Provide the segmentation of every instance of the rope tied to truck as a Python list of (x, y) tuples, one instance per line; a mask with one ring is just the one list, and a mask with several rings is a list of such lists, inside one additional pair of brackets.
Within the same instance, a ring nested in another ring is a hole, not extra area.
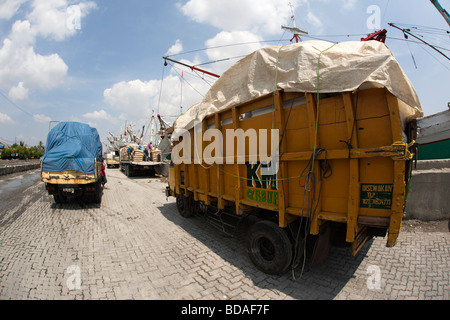
[(303, 224), (305, 204), (305, 199), (308, 198), (308, 206), (309, 218), (304, 225), (304, 237), (302, 242), (300, 242), (301, 228), (299, 227), (295, 240), (294, 249), (294, 255), (291, 268), (293, 280), (296, 281), (295, 270), (300, 263), (299, 250), (299, 245), (303, 243), (303, 255), (302, 268), (299, 276), (299, 280), (303, 275), (306, 263), (306, 241), (310, 230), (311, 222), (317, 209), (321, 192), (323, 180), (331, 176), (332, 172), (329, 162), (325, 159), (322, 163), (323, 172), (320, 178), (319, 190), (315, 207), (313, 209), (316, 192), (316, 180), (314, 172), (314, 164), (317, 157), (323, 152), (327, 153), (327, 150), (318, 147), (318, 133), (320, 109), (320, 75), (321, 67), (320, 65), (322, 54), (336, 46), (338, 44), (336, 43), (319, 53), (318, 59), (317, 76), (316, 115), (315, 134), (314, 139), (313, 152), (310, 161), (304, 169), (300, 177), (304, 175), (305, 170), (309, 167), (310, 168), (305, 177), (305, 183), (301, 185), (301, 177), (299, 181), (300, 186), (304, 188), (304, 193), (301, 214), (302, 218), (301, 219), (300, 226)]

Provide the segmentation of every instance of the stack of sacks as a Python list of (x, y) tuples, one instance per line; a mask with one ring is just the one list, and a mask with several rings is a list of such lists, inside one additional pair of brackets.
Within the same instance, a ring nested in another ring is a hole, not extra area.
[(140, 162), (143, 161), (144, 155), (144, 151), (143, 151), (139, 149), (135, 149), (132, 154), (132, 161), (136, 162)]
[(159, 162), (160, 161), (160, 157), (161, 151), (158, 149), (153, 149), (151, 153), (151, 161), (155, 162)]

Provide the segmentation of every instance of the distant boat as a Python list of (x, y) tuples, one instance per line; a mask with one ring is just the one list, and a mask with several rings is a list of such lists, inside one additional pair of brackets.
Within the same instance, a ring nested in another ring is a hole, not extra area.
[(418, 160), (450, 159), (450, 109), (417, 120), (418, 126), (418, 135), (417, 142), (419, 145)]

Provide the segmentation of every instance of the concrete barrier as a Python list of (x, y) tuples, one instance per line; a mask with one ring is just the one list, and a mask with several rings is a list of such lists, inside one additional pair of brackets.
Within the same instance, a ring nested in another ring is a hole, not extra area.
[(406, 206), (406, 219), (415, 219), (423, 221), (429, 221), (446, 220), (450, 219), (450, 159), (446, 160), (428, 160), (418, 161), (417, 166), (412, 175), (411, 184)]
[(19, 162), (13, 161), (10, 163), (2, 161), (0, 168), (0, 176), (2, 176), (14, 173), (27, 171), (36, 169), (40, 168), (40, 162), (38, 161), (34, 161), (21, 163)]

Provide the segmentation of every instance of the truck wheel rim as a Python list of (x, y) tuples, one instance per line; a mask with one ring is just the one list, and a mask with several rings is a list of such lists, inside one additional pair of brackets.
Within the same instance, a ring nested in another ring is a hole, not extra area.
[(275, 256), (275, 248), (273, 244), (269, 239), (263, 237), (258, 240), (256, 245), (261, 257), (266, 261), (273, 261)]

